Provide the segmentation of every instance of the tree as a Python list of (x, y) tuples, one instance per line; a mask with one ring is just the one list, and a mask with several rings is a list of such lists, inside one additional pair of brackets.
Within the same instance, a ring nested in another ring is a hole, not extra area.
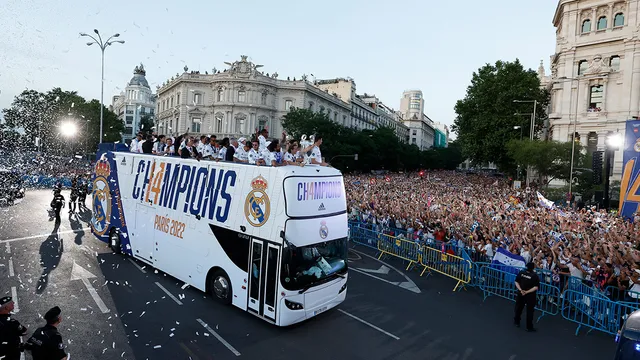
[(523, 133), (528, 134), (530, 127), (529, 117), (513, 115), (517, 113), (529, 113), (533, 110), (531, 103), (524, 104), (514, 103), (514, 100), (538, 100), (538, 105), (536, 109), (535, 132), (539, 131), (546, 115), (544, 110), (548, 104), (549, 98), (548, 92), (540, 87), (540, 83), (537, 73), (530, 69), (526, 71), (518, 60), (514, 62), (497, 61), (495, 65), (487, 64), (474, 73), (464, 99), (458, 101), (455, 106), (456, 117), (452, 129), (458, 135), (457, 140), (460, 144), (463, 156), (475, 162), (485, 163), (494, 162), (504, 171), (513, 172), (515, 165), (506, 150), (506, 145), (509, 140), (520, 138), (520, 131), (514, 130), (514, 126), (522, 126)]
[[(530, 166), (534, 169), (540, 179), (539, 183), (547, 184), (555, 179), (569, 181), (571, 170), (571, 158), (572, 146), (571, 142), (543, 141), (532, 141), (528, 140), (510, 140), (506, 146), (508, 155), (519, 165), (524, 168)], [(586, 172), (582, 169), (588, 168), (583, 165), (588, 161), (587, 155), (583, 153), (581, 144), (576, 143), (574, 153), (574, 181), (580, 180), (581, 183), (590, 183), (585, 176), (583, 180), (579, 175)]]
[[(455, 146), (450, 149), (439, 149), (421, 152), (417, 146), (400, 142), (393, 129), (384, 127), (373, 130), (358, 131), (333, 122), (326, 114), (305, 109), (293, 109), (283, 117), (283, 126), (292, 137), (299, 140), (304, 135), (321, 134), (323, 138), (322, 153), (326, 160), (330, 161), (332, 165), (346, 172), (351, 171), (361, 171), (365, 172), (382, 169), (391, 171), (406, 170), (414, 170), (420, 168), (454, 169), (462, 160), (459, 148)], [(353, 155), (358, 154), (358, 162), (349, 156), (335, 157), (341, 155)]]
[(154, 124), (153, 118), (149, 115), (146, 115), (146, 114), (141, 117), (139, 131), (146, 133), (150, 133), (155, 125)]
[[(25, 136), (32, 148), (35, 148), (36, 138), (40, 138), (44, 151), (58, 151), (83, 149), (87, 153), (95, 150), (99, 141), (100, 123), (100, 103), (96, 100), (87, 101), (75, 92), (71, 91), (64, 91), (57, 87), (47, 92), (43, 93), (33, 90), (26, 90), (15, 97), (10, 107), (2, 110), (8, 128), (24, 128)], [(124, 125), (114, 113), (103, 107), (104, 125), (104, 141), (116, 141), (121, 138), (120, 134), (124, 129)], [(66, 139), (61, 136), (59, 129), (60, 124), (66, 121), (74, 122), (77, 128), (77, 135), (71, 139)]]

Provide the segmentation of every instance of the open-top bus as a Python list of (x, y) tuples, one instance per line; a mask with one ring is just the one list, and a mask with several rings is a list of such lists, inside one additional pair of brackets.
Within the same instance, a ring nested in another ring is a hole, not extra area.
[(211, 295), (221, 303), (232, 304), (277, 325), (284, 326), (302, 321), (334, 307), (345, 300), (347, 285), (347, 236), (348, 230), (343, 177), (337, 169), (312, 165), (271, 167), (228, 162), (201, 161), (124, 152), (106, 152), (96, 163), (92, 179), (93, 216), (91, 223), (93, 235), (108, 244), (114, 252), (127, 254)]

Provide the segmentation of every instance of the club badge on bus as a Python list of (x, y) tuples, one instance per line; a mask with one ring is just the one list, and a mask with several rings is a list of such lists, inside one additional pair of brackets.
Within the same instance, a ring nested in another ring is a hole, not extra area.
[(91, 220), (91, 225), (94, 231), (98, 235), (104, 235), (109, 227), (108, 226), (111, 215), (111, 207), (110, 190), (108, 182), (108, 178), (110, 173), (110, 166), (108, 160), (104, 159), (100, 159), (95, 166), (95, 178), (93, 182), (93, 216)]
[(251, 181), (251, 185), (252, 189), (247, 196), (245, 203), (245, 208), (244, 210), (247, 221), (254, 227), (260, 227), (266, 223), (270, 214), (270, 203), (269, 198), (266, 192), (268, 185), (267, 181), (262, 176), (258, 176)]

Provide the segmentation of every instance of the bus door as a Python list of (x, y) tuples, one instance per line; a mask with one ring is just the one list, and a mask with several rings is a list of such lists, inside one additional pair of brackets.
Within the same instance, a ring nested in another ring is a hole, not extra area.
[(136, 203), (134, 228), (131, 232), (131, 244), (133, 255), (151, 264), (154, 264), (154, 257), (155, 243), (154, 234), (156, 233), (154, 226), (156, 212), (154, 208), (143, 203)]
[(280, 247), (274, 244), (269, 243), (261, 239), (252, 238), (250, 255), (251, 253), (250, 263), (248, 309), (262, 317), (275, 322), (276, 321), (277, 293), (277, 287), (279, 275), (280, 255)]

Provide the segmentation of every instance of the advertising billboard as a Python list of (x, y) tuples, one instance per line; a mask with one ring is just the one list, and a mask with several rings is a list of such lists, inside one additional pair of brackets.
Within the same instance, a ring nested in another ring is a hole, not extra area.
[(620, 191), (619, 214), (624, 217), (633, 219), (633, 217), (638, 211), (640, 203), (640, 120), (627, 120), (623, 153), (623, 164)]

